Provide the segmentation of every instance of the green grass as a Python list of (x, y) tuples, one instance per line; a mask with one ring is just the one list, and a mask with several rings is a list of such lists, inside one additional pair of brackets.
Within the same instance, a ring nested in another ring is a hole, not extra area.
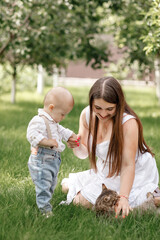
[[(85, 170), (89, 168), (89, 164), (87, 160), (80, 160), (75, 157), (70, 149), (66, 149), (62, 154), (62, 163), (59, 174), (59, 179), (52, 201), (54, 217), (46, 219), (40, 214), (36, 206), (34, 186), (29, 175), (27, 164), (30, 150), (30, 146), (26, 139), (26, 129), (29, 121), (37, 112), (37, 108), (42, 107), (43, 97), (39, 96), (33, 92), (17, 93), (17, 103), (14, 105), (10, 104), (10, 95), (4, 95), (0, 96), (0, 187), (0, 240), (51, 240), (81, 240), (130, 239), (143, 239), (148, 240), (155, 239), (159, 239), (160, 233), (160, 217), (150, 213), (143, 215), (135, 215), (131, 214), (125, 219), (117, 218), (104, 219), (103, 217), (97, 218), (94, 212), (70, 204), (69, 206), (58, 206), (59, 202), (67, 197), (61, 191), (60, 183), (63, 177), (67, 177), (70, 172), (75, 172)], [(144, 127), (144, 133), (146, 141), (152, 148), (156, 155), (157, 165), (160, 171), (160, 154), (159, 150), (160, 134), (159, 128), (160, 124), (160, 107), (155, 96), (155, 89), (151, 88), (130, 88), (124, 88), (128, 103), (133, 107), (140, 117)], [(78, 128), (79, 115), (82, 109), (87, 105), (88, 99), (88, 88), (70, 88), (75, 100), (75, 107), (62, 123), (62, 125), (71, 129), (77, 132)]]

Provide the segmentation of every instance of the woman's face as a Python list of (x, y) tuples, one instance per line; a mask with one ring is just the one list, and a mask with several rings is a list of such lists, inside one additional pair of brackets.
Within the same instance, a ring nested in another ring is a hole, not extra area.
[(111, 103), (104, 101), (106, 100), (100, 99), (94, 99), (93, 102), (93, 111), (100, 121), (104, 121), (104, 122), (109, 120), (110, 119), (114, 116), (115, 116), (116, 112), (116, 104)]

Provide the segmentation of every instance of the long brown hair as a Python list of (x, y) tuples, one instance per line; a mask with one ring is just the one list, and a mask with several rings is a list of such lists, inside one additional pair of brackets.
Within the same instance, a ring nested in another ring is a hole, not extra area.
[[(96, 153), (97, 133), (99, 121), (96, 115), (93, 121), (93, 99), (102, 99), (110, 103), (116, 104), (116, 113), (113, 119), (113, 126), (112, 131), (106, 162), (109, 161), (109, 172), (108, 177), (116, 176), (120, 173), (122, 162), (123, 140), (123, 130), (122, 126), (123, 114), (124, 112), (133, 116), (134, 116), (138, 124), (138, 150), (142, 153), (148, 152), (154, 155), (146, 143), (143, 136), (143, 128), (140, 120), (136, 113), (132, 110), (126, 102), (121, 86), (115, 78), (111, 77), (105, 77), (97, 80), (93, 85), (90, 90), (89, 94), (90, 116), (89, 126), (88, 145), (89, 157), (91, 165), (91, 168), (97, 170), (96, 163)], [(90, 147), (90, 141), (91, 129), (93, 129), (93, 141)]]

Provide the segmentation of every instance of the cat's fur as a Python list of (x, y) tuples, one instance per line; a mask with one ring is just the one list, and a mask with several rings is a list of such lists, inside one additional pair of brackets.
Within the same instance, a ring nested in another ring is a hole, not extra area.
[(97, 215), (108, 215), (108, 216), (114, 213), (115, 211), (115, 207), (118, 202), (119, 198), (120, 198), (117, 193), (117, 192), (111, 190), (106, 188), (104, 184), (102, 184), (102, 191), (101, 193), (97, 199), (95, 204), (94, 209), (96, 211)]
[[(115, 208), (120, 198), (116, 191), (111, 190), (106, 188), (106, 187), (103, 183), (102, 185), (102, 192), (97, 199), (95, 204), (93, 208), (96, 211), (97, 215), (104, 215), (109, 216), (113, 214), (115, 214)], [(154, 194), (150, 193), (147, 193), (147, 200), (141, 205), (133, 209), (133, 211), (137, 211), (136, 210), (142, 213), (143, 212), (148, 210), (156, 212), (160, 214), (160, 209), (159, 207), (155, 205), (155, 199)]]

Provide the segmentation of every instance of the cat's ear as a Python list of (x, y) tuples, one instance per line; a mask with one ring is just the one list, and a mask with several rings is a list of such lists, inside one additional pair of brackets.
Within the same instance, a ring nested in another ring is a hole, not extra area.
[(102, 190), (106, 189), (108, 188), (104, 185), (106, 184), (102, 184)]

